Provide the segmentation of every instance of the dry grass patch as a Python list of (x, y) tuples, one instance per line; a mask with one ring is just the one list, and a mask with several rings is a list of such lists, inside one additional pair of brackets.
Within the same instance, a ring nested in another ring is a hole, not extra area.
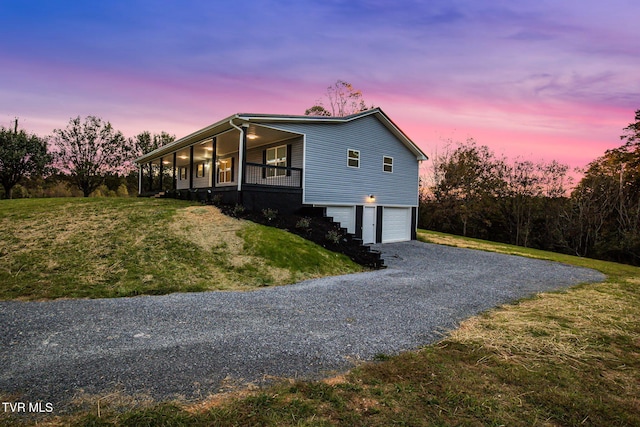
[[(598, 361), (608, 360), (613, 362), (616, 358), (609, 351), (609, 337), (627, 336), (631, 340), (638, 339), (635, 329), (640, 322), (637, 310), (630, 301), (592, 287), (587, 287), (560, 294), (554, 293), (540, 294), (532, 299), (523, 301), (516, 305), (506, 305), (481, 316), (477, 316), (462, 323), (459, 328), (451, 333), (449, 340), (465, 344), (481, 343), (485, 347), (505, 359), (512, 359), (527, 366), (533, 365), (552, 358), (559, 362), (567, 363), (577, 368)], [(616, 285), (608, 284), (609, 290)]]
[(542, 254), (528, 253), (522, 248), (516, 246), (492, 242), (488, 242), (476, 239), (467, 238), (435, 232), (427, 232), (419, 230), (418, 235), (420, 240), (430, 243), (484, 251), (498, 252), (507, 254), (524, 255), (533, 258), (549, 259), (544, 255), (544, 251), (540, 251)]
[(246, 225), (243, 221), (232, 218), (222, 214), (218, 208), (211, 206), (190, 206), (177, 210), (168, 228), (168, 232), (192, 242), (197, 245), (203, 250), (209, 250), (218, 248), (227, 250), (232, 254), (236, 255), (241, 253), (245, 241), (236, 234)]

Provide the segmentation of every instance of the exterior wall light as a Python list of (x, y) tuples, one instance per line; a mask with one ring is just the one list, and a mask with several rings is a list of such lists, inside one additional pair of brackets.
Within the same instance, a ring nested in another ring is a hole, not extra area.
[(367, 201), (372, 203), (375, 202), (376, 198), (375, 200), (375, 195), (371, 194), (369, 194), (368, 197)]

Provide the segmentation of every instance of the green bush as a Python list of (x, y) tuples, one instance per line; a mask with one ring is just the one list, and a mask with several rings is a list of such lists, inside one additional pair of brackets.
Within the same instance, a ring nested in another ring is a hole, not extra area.
[(326, 235), (325, 238), (330, 242), (334, 244), (338, 244), (340, 241), (342, 236), (341, 235), (338, 231), (334, 230), (330, 230)]
[(295, 227), (299, 229), (303, 229), (306, 230), (310, 228), (310, 224), (311, 222), (310, 218), (306, 217), (299, 219), (296, 223)]
[(262, 214), (267, 221), (271, 221), (275, 219), (277, 217), (278, 211), (270, 208), (268, 208), (262, 210)]
[(116, 192), (116, 196), (121, 197), (127, 197), (129, 196), (129, 192), (127, 187), (126, 184), (122, 184), (117, 188)]
[(244, 213), (245, 209), (243, 205), (237, 204), (236, 204), (233, 209), (232, 208), (231, 214), (233, 217), (238, 218)]

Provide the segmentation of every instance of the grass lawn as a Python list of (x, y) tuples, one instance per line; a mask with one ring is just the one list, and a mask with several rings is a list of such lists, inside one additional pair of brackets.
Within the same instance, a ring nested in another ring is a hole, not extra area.
[[(360, 267), (344, 256), (336, 254), (288, 233), (222, 215), (216, 208), (179, 200), (138, 198), (62, 198), (54, 199), (0, 200), (0, 299), (35, 299), (116, 297), (177, 292), (216, 290), (244, 290), (263, 286), (287, 284), (308, 278), (362, 271)], [(285, 254), (301, 252), (307, 255), (287, 262)]]
[(95, 405), (88, 411), (71, 416), (46, 420), (52, 425), (97, 426), (212, 426), (319, 426), (466, 425), (553, 426), (568, 425), (615, 426), (640, 425), (640, 268), (555, 254), (429, 232), (419, 231), (421, 240), (549, 259), (597, 269), (608, 275), (607, 282), (578, 286), (564, 292), (548, 293), (500, 307), (463, 322), (459, 328), (437, 344), (396, 356), (379, 355), (376, 362), (366, 363), (342, 376), (319, 382), (285, 382), (265, 390), (238, 392), (214, 397), (194, 405), (166, 402), (134, 407), (125, 403), (103, 401), (100, 416)]

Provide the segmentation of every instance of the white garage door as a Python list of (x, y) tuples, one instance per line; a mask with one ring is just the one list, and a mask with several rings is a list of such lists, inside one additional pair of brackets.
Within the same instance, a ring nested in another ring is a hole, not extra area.
[(326, 217), (332, 217), (334, 222), (340, 223), (341, 227), (346, 228), (349, 233), (355, 233), (355, 206), (334, 206), (326, 208)]
[(411, 240), (411, 208), (384, 207), (382, 217), (383, 221), (382, 228), (382, 243), (405, 241)]

